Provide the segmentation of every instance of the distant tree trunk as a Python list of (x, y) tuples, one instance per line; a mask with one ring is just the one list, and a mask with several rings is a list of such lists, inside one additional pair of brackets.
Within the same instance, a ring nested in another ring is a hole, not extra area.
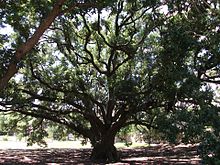
[(99, 141), (94, 144), (93, 145), (93, 149), (91, 155), (91, 160), (95, 162), (115, 162), (119, 160), (119, 156), (116, 147), (115, 148), (114, 143), (115, 135), (111, 133), (107, 133), (101, 137), (100, 141)]

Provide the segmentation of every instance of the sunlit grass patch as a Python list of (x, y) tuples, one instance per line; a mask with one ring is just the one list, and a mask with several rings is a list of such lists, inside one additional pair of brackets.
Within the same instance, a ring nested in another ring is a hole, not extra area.
[(122, 142), (118, 142), (116, 143), (115, 144), (116, 148), (135, 148), (142, 147), (146, 147), (149, 145), (145, 143), (135, 142), (128, 145), (128, 144)]

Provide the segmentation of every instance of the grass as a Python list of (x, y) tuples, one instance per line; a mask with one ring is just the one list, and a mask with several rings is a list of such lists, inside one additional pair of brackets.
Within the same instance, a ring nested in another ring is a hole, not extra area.
[[(32, 146), (27, 146), (25, 139), (21, 140), (21, 141), (16, 138), (16, 137), (11, 136), (7, 136), (7, 141), (5, 136), (0, 136), (0, 149), (36, 149), (43, 148), (35, 144)], [(75, 149), (84, 148), (91, 148), (91, 144), (89, 143), (82, 145), (80, 140), (74, 141), (59, 141), (55, 140), (47, 139), (47, 147), (45, 148), (77, 148)], [(126, 146), (126, 144), (122, 142), (119, 142), (115, 143), (116, 148), (135, 148), (147, 146), (147, 144), (145, 143), (133, 143), (129, 146)]]
[(131, 145), (128, 146), (127, 147), (125, 143), (119, 142), (117, 143), (115, 143), (116, 148), (132, 148), (145, 147), (149, 145), (145, 143), (136, 142), (131, 144)]

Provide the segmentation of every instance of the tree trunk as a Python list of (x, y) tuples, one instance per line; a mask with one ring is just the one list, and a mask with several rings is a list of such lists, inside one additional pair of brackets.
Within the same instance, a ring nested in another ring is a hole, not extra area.
[(93, 149), (91, 155), (91, 160), (95, 162), (117, 162), (119, 160), (119, 156), (116, 147), (114, 145), (114, 140), (115, 136), (110, 136), (104, 135), (106, 136), (102, 137), (101, 141), (94, 144)]

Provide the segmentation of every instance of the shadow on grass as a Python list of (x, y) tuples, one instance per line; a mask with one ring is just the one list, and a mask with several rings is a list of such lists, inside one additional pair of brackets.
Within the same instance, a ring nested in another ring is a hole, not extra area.
[(162, 144), (158, 145), (141, 148), (138, 148), (131, 151), (124, 149), (122, 153), (122, 159), (121, 159), (123, 163), (134, 164), (152, 164), (159, 165), (163, 164), (172, 165), (177, 165), (196, 164), (200, 164), (201, 160), (197, 152), (197, 145), (183, 145), (173, 146), (165, 144)]
[[(164, 164), (171, 165), (196, 164), (200, 164), (200, 160), (197, 154), (197, 146), (193, 145), (186, 145), (172, 146), (165, 144), (160, 144), (160, 145), (131, 149), (120, 149), (119, 152), (121, 156), (121, 161), (116, 163), (111, 163), (117, 165), (127, 165), (132, 164), (136, 165), (141, 164), (153, 164), (157, 165)], [(38, 165), (36, 164), (59, 165), (83, 164), (87, 165), (92, 164), (96, 164), (89, 161), (89, 157), (92, 149), (8, 149), (6, 150), (0, 150), (0, 164), (10, 165), (17, 164), (15, 165), (21, 164), (19, 165), (31, 164)]]

